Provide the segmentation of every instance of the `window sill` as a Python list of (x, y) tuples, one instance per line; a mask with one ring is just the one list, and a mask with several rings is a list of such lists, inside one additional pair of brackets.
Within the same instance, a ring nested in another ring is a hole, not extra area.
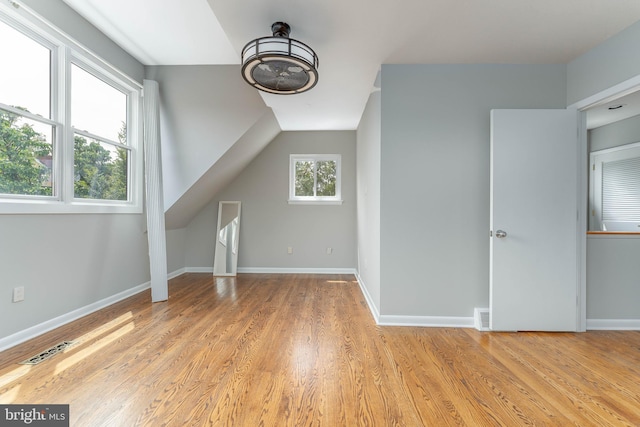
[(635, 232), (613, 231), (587, 231), (587, 239), (622, 239), (629, 238), (633, 239), (640, 238), (640, 232)]
[(341, 205), (343, 204), (343, 200), (294, 200), (290, 199), (289, 198), (288, 203), (292, 205)]
[(23, 201), (2, 201), (0, 204), (0, 215), (41, 214), (134, 214), (138, 214), (142, 213), (142, 207), (134, 205), (115, 205), (91, 203), (81, 203), (77, 202), (73, 203), (32, 201), (27, 202)]

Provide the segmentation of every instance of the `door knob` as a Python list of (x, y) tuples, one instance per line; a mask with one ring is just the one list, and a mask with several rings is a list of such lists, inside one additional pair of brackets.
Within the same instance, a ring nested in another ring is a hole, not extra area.
[(499, 238), (505, 238), (507, 236), (507, 232), (506, 232), (502, 230), (497, 230), (496, 233), (496, 237)]

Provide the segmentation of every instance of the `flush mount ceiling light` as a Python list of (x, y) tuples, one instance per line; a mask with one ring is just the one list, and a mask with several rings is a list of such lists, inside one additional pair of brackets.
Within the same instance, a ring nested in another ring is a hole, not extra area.
[(258, 38), (248, 43), (242, 51), (242, 76), (252, 86), (263, 91), (276, 94), (295, 94), (304, 92), (314, 87), (318, 80), (318, 58), (314, 51), (307, 45), (297, 40), (289, 38), (290, 26), (283, 22), (277, 22), (272, 25), (273, 36)]

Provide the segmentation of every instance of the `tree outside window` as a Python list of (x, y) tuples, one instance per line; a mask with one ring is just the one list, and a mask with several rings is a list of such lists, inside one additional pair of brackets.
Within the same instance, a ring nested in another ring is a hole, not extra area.
[(290, 155), (290, 192), (289, 199), (290, 203), (303, 202), (341, 202), (340, 197), (340, 155), (333, 154), (329, 155)]

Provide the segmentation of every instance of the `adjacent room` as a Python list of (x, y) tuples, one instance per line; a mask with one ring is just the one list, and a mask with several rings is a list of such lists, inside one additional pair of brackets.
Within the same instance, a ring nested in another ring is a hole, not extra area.
[(640, 55), (640, 3), (636, 0), (496, 0), (488, 2), (429, 0), (327, 2), (283, 0), (185, 0), (7, 0), (0, 3), (0, 36), (5, 50), (0, 75), (0, 417), (22, 417), (60, 407), (63, 426), (222, 425), (233, 426), (640, 425)]

